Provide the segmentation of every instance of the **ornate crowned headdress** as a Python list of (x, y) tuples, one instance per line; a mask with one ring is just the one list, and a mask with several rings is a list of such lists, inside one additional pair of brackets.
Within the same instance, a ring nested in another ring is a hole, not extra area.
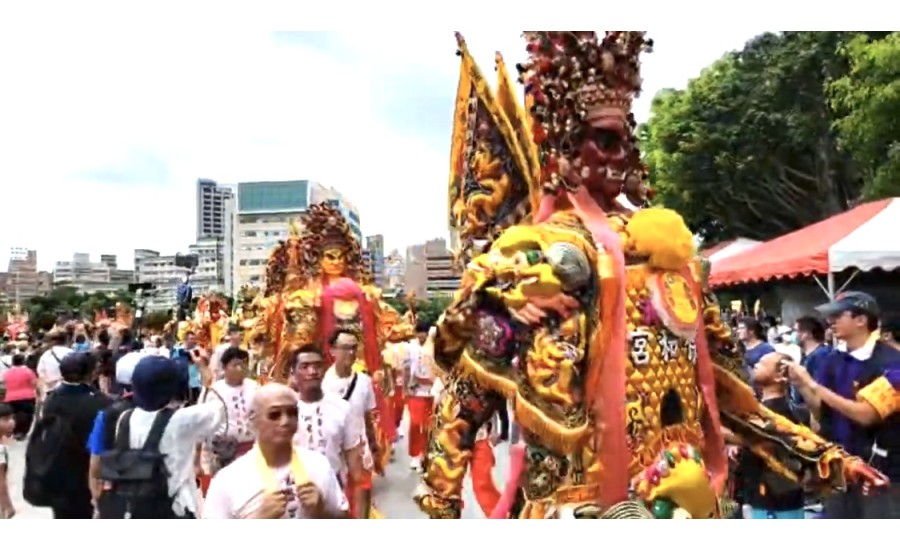
[(321, 268), (320, 263), (324, 252), (329, 249), (336, 248), (343, 250), (346, 268), (345, 277), (356, 280), (364, 271), (360, 244), (340, 210), (327, 203), (313, 204), (301, 217), (303, 228), (300, 235), (301, 249), (300, 261), (303, 278), (307, 281), (321, 276)]
[(561, 190), (574, 191), (581, 185), (601, 186), (606, 195), (616, 196), (623, 191), (632, 202), (646, 202), (645, 172), (641, 164), (635, 136), (636, 123), (631, 112), (632, 103), (641, 91), (640, 54), (652, 50), (652, 42), (640, 31), (606, 31), (602, 38), (594, 31), (528, 31), (523, 34), (527, 41), (528, 61), (517, 66), (520, 82), (525, 85), (526, 101), (532, 120), (532, 133), (541, 155), (541, 184), (545, 192), (556, 194)]
[(641, 31), (608, 31), (601, 38), (593, 31), (526, 31), (529, 60), (516, 66), (526, 91), (524, 110), (516, 96), (501, 55), (495, 56), (498, 84), (492, 89), (473, 60), (462, 37), (457, 33), (458, 54), (461, 58), (452, 140), (449, 190), (450, 224), (459, 234), (458, 258), (463, 265), (510, 225), (526, 222), (541, 211), (541, 201), (565, 191), (573, 192), (583, 185), (603, 192), (608, 207), (621, 192), (635, 205), (643, 206), (647, 201), (646, 173), (640, 161), (631, 106), (641, 87), (639, 56), (653, 45)]

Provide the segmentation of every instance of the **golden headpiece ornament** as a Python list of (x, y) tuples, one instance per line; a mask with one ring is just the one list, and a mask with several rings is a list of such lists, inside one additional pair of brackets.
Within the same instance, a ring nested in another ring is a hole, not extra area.
[(355, 281), (364, 271), (360, 244), (340, 210), (327, 203), (313, 204), (301, 217), (303, 228), (300, 236), (301, 242), (301, 260), (304, 278), (313, 279), (321, 275), (320, 262), (324, 251), (333, 248), (338, 248), (344, 251), (346, 266), (345, 276)]

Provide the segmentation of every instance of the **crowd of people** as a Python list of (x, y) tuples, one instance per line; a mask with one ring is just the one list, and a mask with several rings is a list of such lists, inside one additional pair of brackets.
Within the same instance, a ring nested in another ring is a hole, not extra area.
[[(48, 333), (4, 343), (0, 360), (0, 441), (28, 441), (23, 494), (30, 505), (50, 507), (55, 518), (380, 518), (372, 500), (372, 476), (384, 475), (374, 384), (380, 383), (359, 367), (357, 333), (337, 329), (326, 342), (302, 346), (290, 355), (290, 383), (256, 383), (251, 352), (243, 348), (240, 327), (232, 326), (220, 344), (204, 349), (189, 330), (179, 344), (159, 333), (136, 336), (130, 329), (72, 323)], [(762, 404), (785, 417), (806, 425), (856, 455), (865, 458), (895, 483), (900, 482), (900, 427), (896, 422), (898, 374), (900, 370), (900, 324), (881, 316), (876, 299), (862, 292), (845, 292), (814, 314), (798, 318), (791, 327), (738, 314), (731, 319), (743, 354), (743, 367)], [(413, 340), (385, 349), (384, 361), (401, 373), (390, 396), (398, 421), (408, 409), (410, 468), (421, 469), (431, 411), (445, 388), (430, 366), (429, 327), (422, 324)], [(750, 454), (738, 452), (737, 441), (729, 450), (735, 499), (742, 505), (740, 517), (758, 519), (804, 518), (811, 508), (802, 483), (790, 481)], [(900, 517), (900, 491), (895, 487), (869, 494), (865, 488), (850, 488), (821, 502), (824, 518)], [(494, 428), (490, 422), (475, 437), (470, 472), (479, 506), (487, 516), (501, 497), (492, 480), (493, 441), (510, 438), (510, 419), (501, 413)], [(0, 476), (0, 518), (16, 514), (5, 476)], [(0, 444), (0, 472), (8, 461), (8, 448)], [(333, 361), (327, 361), (321, 345), (327, 345)]]
[[(743, 367), (765, 406), (795, 422), (806, 424), (826, 438), (839, 444), (850, 453), (868, 460), (894, 483), (900, 482), (900, 427), (897, 417), (900, 405), (895, 388), (900, 382), (900, 325), (896, 319), (883, 319), (876, 300), (868, 293), (851, 291), (839, 295), (836, 300), (819, 308), (815, 314), (798, 318), (790, 328), (773, 319), (765, 323), (754, 317), (736, 316), (732, 320), (743, 351)], [(748, 453), (737, 453), (734, 447), (730, 455), (734, 462), (735, 497), (744, 505), (743, 517), (779, 519), (803, 518), (807, 502), (802, 484), (790, 482)], [(823, 503), (822, 518), (900, 518), (900, 491), (895, 487), (867, 494), (866, 488), (850, 487), (847, 492), (834, 494)]]
[[(136, 334), (129, 328), (72, 323), (43, 335), (25, 336), (4, 345), (0, 377), (4, 385), (0, 405), (0, 441), (27, 441), (23, 497), (32, 506), (49, 507), (56, 519), (175, 518), (379, 518), (371, 497), (373, 475), (383, 475), (374, 387), (357, 358), (358, 336), (349, 330), (336, 330), (326, 342), (305, 345), (291, 352), (289, 383), (259, 383), (252, 377), (252, 352), (242, 348), (241, 328), (233, 324), (220, 344), (202, 348), (189, 330), (177, 344), (165, 334)], [(408, 407), (410, 468), (420, 469), (433, 402), (434, 377), (427, 342), (429, 326), (421, 325), (415, 337), (392, 347), (389, 361), (400, 371), (392, 404), (401, 416)], [(0, 517), (11, 518), (16, 513), (4, 474), (0, 483)], [(2, 445), (2, 472), (8, 462), (8, 448)], [(322, 348), (326, 343), (333, 361), (327, 361)]]

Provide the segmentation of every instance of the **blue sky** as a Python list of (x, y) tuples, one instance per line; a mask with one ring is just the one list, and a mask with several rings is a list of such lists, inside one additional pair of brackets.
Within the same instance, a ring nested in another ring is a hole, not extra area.
[[(365, 234), (384, 233), (389, 250), (446, 234), (446, 191), (450, 126), (458, 63), (452, 31), (372, 35), (356, 33), (171, 33), (163, 37), (132, 29), (85, 35), (73, 30), (47, 37), (36, 33), (0, 36), (0, 51), (18, 53), (0, 58), (4, 84), (0, 89), (0, 146), (3, 153), (0, 174), (13, 207), (0, 216), (0, 269), (5, 267), (10, 246), (37, 248), (43, 270), (77, 252), (119, 254), (121, 264), (131, 265), (133, 248), (152, 248), (168, 254), (184, 250), (194, 237), (194, 185), (198, 176), (228, 183), (261, 179), (313, 179), (340, 189), (359, 206)], [(639, 121), (647, 118), (651, 96), (661, 88), (680, 87), (727, 50), (737, 49), (760, 31), (731, 28), (692, 33), (678, 29), (651, 31), (657, 50), (644, 59), (645, 92), (634, 107)], [(461, 31), (486, 74), (492, 74), (493, 52), (500, 49), (511, 66), (523, 58), (523, 44), (518, 32)]]

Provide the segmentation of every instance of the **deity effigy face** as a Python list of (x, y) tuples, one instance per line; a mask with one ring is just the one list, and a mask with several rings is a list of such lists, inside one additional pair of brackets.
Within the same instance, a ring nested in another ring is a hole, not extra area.
[(647, 193), (634, 134), (637, 125), (630, 113), (633, 98), (640, 90), (638, 55), (652, 46), (641, 31), (607, 31), (602, 37), (591, 31), (529, 31), (525, 33), (528, 43), (529, 60), (519, 68), (526, 85), (526, 90), (533, 104), (533, 116), (538, 123), (534, 137), (545, 156), (543, 163), (554, 176), (545, 184), (553, 193), (561, 183), (569, 191), (585, 188), (606, 207), (623, 191), (632, 202), (645, 202)]
[(591, 191), (597, 191), (608, 196), (617, 196), (630, 173), (629, 158), (634, 149), (625, 110), (605, 105), (598, 101), (603, 91), (593, 86), (586, 86), (583, 92), (581, 108), (587, 115), (582, 123), (579, 142), (574, 144), (572, 162), (567, 166), (568, 170), (563, 176), (570, 181), (579, 181)]
[(321, 262), (322, 273), (329, 277), (340, 277), (344, 275), (346, 268), (346, 254), (341, 248), (329, 248), (324, 251), (322, 255)]

